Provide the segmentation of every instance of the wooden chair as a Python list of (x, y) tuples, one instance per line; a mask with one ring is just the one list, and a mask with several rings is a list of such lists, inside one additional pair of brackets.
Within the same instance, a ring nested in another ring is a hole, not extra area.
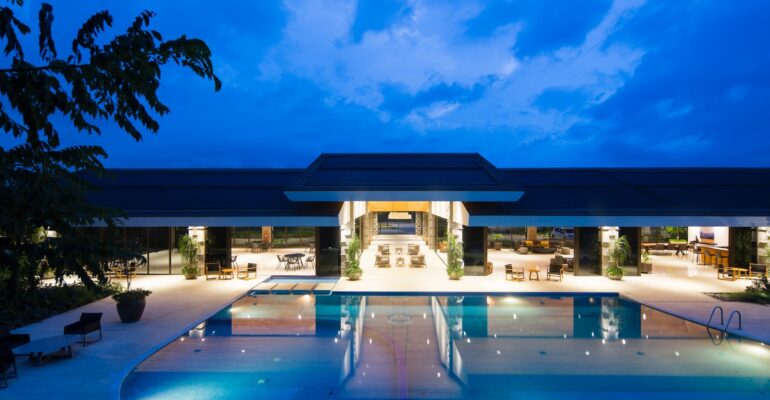
[(411, 256), (410, 265), (410, 267), (415, 268), (425, 268), (426, 266), (424, 255), (417, 255), (415, 256)]
[(207, 281), (209, 279), (209, 275), (213, 275), (216, 279), (218, 278), (221, 272), (221, 270), (219, 262), (211, 262), (205, 264), (205, 276)]
[(506, 264), (505, 267), (505, 279), (509, 280), (524, 281), (524, 268), (516, 268), (511, 264)]
[(755, 278), (760, 279), (764, 276), (765, 277), (769, 277), (768, 272), (767, 264), (750, 263), (749, 268), (749, 278)]
[(735, 280), (735, 276), (734, 272), (731, 268), (726, 266), (726, 264), (719, 264), (717, 267), (717, 277), (718, 279), (727, 280)]
[(564, 271), (567, 267), (567, 263), (561, 264), (556, 264), (552, 262), (549, 266), (547, 273), (547, 280), (551, 280), (551, 276), (558, 276), (560, 282), (563, 281), (563, 277)]
[(251, 279), (249, 274), (253, 273), (255, 279), (257, 276), (257, 264), (255, 263), (248, 263), (245, 270), (238, 269), (239, 280), (240, 279), (246, 280)]

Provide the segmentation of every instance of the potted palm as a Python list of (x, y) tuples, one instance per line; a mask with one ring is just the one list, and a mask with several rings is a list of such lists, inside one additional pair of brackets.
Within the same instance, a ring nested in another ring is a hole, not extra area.
[(458, 244), (456, 239), (453, 234), (449, 234), (447, 242), (447, 266), (446, 270), (448, 275), (451, 280), (459, 280), (464, 275), (464, 271), (462, 263), (463, 255), (463, 250), (460, 244)]
[(178, 244), (178, 249), (183, 261), (182, 274), (186, 277), (184, 278), (191, 280), (196, 279), (199, 273), (198, 260), (199, 245), (197, 241), (188, 234), (181, 237)]
[(626, 264), (631, 251), (630, 245), (626, 236), (624, 235), (618, 238), (612, 245), (609, 250), (610, 264), (607, 270), (607, 275), (610, 279), (617, 280), (622, 280), (624, 273), (622, 266)]
[(504, 237), (503, 236), (503, 235), (499, 233), (496, 233), (490, 236), (493, 243), (493, 246), (495, 250), (501, 250), (503, 245), (502, 241)]
[(346, 253), (348, 264), (345, 270), (345, 275), (349, 280), (354, 281), (359, 280), (363, 272), (360, 266), (360, 239), (354, 234), (347, 246)]
[(127, 285), (125, 291), (114, 294), (112, 297), (116, 302), (117, 311), (120, 319), (124, 323), (132, 323), (138, 321), (141, 317), (146, 306), (146, 299), (151, 293), (151, 291), (137, 288), (131, 289), (132, 272), (129, 267), (130, 263), (126, 263), (125, 273)]

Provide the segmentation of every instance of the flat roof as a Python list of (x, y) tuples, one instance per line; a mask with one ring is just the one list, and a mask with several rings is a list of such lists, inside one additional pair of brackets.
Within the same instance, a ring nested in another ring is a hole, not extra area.
[(515, 184), (511, 177), (503, 173), (477, 153), (420, 153), (398, 154), (391, 153), (335, 154), (326, 153), (321, 155), (286, 188), (286, 195), (293, 201), (344, 201), (348, 200), (391, 201), (418, 201), (435, 200), (470, 201), (516, 201), (522, 194), (521, 187)]
[[(474, 225), (496, 220), (505, 225), (507, 219), (500, 216), (565, 216), (576, 217), (599, 216), (634, 216), (644, 226), (657, 226), (653, 220), (644, 217), (770, 217), (770, 168), (517, 168), (502, 170), (524, 187), (525, 193), (517, 203), (486, 202), (466, 203), (466, 208)], [(582, 221), (600, 221), (597, 219), (582, 219)]]
[[(379, 154), (345, 155), (323, 154), (307, 169), (111, 169), (105, 178), (89, 178), (101, 189), (88, 195), (95, 204), (123, 209), (136, 227), (143, 223), (152, 226), (199, 223), (210, 226), (240, 226), (277, 225), (337, 226), (342, 200), (445, 200), (462, 201), (469, 215), (469, 224), (475, 226), (569, 225), (582, 226), (621, 224), (628, 226), (659, 226), (677, 223), (746, 226), (770, 226), (770, 168), (496, 168), (476, 154)], [(494, 196), (461, 200), (452, 196), (486, 193)], [(421, 198), (382, 198), (390, 193)]]
[(252, 221), (268, 225), (271, 220), (281, 221), (291, 217), (296, 219), (295, 224), (338, 226), (338, 215), (342, 202), (292, 202), (283, 193), (286, 186), (297, 177), (302, 170), (296, 169), (110, 169), (104, 178), (88, 177), (100, 189), (89, 194), (89, 200), (98, 205), (122, 209), (131, 219), (164, 217), (169, 224), (176, 218), (181, 221), (194, 217), (199, 217), (201, 222), (214, 221), (228, 221), (227, 217), (239, 218), (248, 217), (261, 217)]

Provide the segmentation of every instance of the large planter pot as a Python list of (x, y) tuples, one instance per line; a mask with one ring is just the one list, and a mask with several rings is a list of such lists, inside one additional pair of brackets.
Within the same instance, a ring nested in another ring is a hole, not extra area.
[(652, 273), (652, 263), (648, 262), (642, 262), (640, 265), (640, 272), (643, 273)]
[(502, 250), (503, 243), (501, 242), (494, 242), (494, 244), (493, 245), (495, 250)]
[(609, 279), (618, 281), (622, 280), (623, 276), (624, 275), (608, 275), (608, 277)]
[(449, 279), (452, 280), (459, 280), (462, 278), (463, 274), (458, 272), (451, 272), (453, 273), (448, 273)]
[(197, 279), (198, 275), (197, 273), (187, 273), (184, 275), (187, 280), (193, 280)]
[(123, 301), (116, 303), (118, 315), (123, 323), (131, 323), (139, 321), (142, 315), (146, 305), (146, 298), (139, 299), (127, 301)]
[(347, 273), (348, 280), (352, 281), (356, 281), (360, 279), (362, 275), (362, 271), (358, 271), (356, 272), (352, 272), (348, 274)]

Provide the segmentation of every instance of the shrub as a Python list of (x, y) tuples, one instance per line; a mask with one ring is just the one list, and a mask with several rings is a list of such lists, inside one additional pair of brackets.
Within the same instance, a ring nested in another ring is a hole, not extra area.
[(91, 290), (81, 283), (76, 284), (44, 285), (34, 290), (26, 292), (22, 295), (21, 305), (16, 307), (7, 307), (4, 302), (0, 309), (0, 325), (7, 326), (12, 328), (22, 326), (45, 319), (52, 316), (96, 301), (118, 292), (120, 288), (120, 284), (112, 284), (98, 285)]

